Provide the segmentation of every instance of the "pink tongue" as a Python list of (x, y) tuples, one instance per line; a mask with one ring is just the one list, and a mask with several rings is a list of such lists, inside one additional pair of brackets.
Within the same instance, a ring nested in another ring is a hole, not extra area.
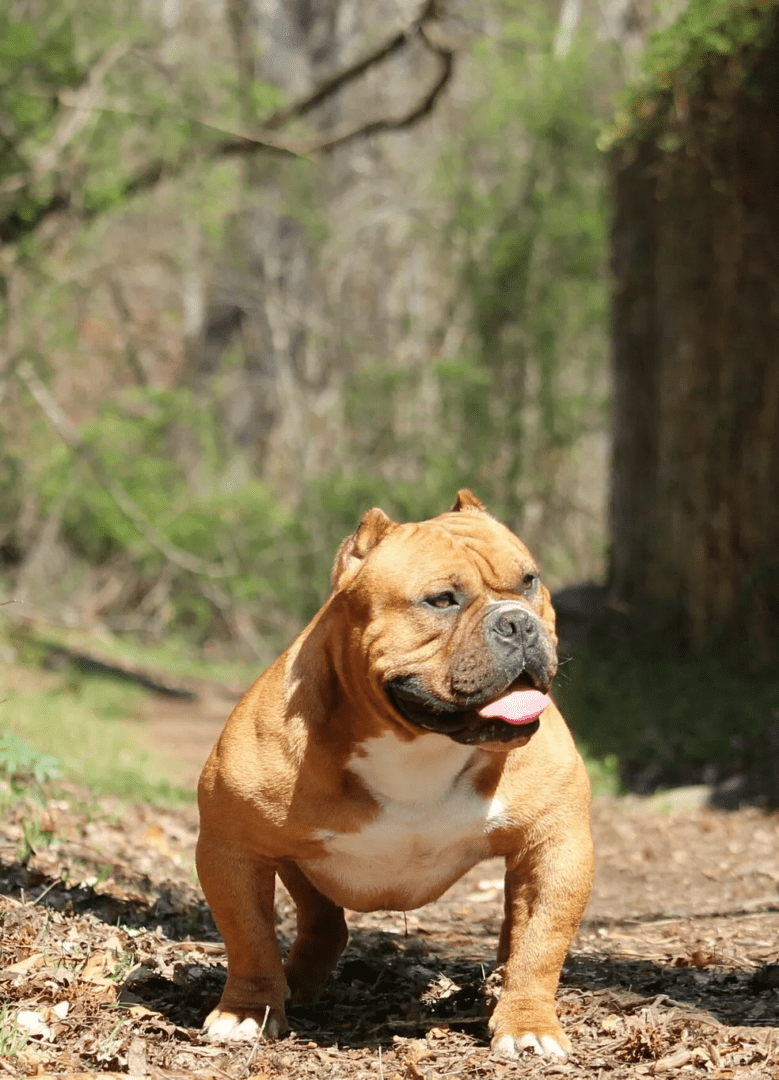
[(486, 718), (498, 717), (513, 724), (521, 724), (535, 719), (550, 703), (550, 698), (536, 690), (514, 691), (498, 700), (478, 710), (479, 714)]

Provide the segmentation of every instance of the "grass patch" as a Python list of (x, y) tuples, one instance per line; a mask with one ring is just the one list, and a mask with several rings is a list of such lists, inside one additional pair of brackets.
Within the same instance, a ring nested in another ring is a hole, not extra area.
[[(87, 786), (94, 795), (108, 794), (127, 799), (166, 803), (190, 800), (193, 794), (171, 785), (164, 760), (140, 748), (134, 734), (124, 723), (133, 713), (143, 695), (139, 688), (106, 678), (66, 675), (50, 685), (15, 687), (11, 672), (6, 668), (9, 684), (0, 707), (0, 726), (5, 735), (22, 741), (38, 754), (54, 760), (63, 778)], [(5, 762), (5, 772), (13, 772), (12, 763)]]
[(587, 759), (603, 763), (602, 768), (620, 778), (622, 788), (642, 792), (691, 783), (715, 783), (738, 774), (751, 778), (751, 787), (760, 789), (769, 802), (776, 802), (779, 785), (779, 670), (774, 666), (751, 671), (742, 657), (709, 654), (687, 658), (666, 655), (661, 644), (634, 652), (626, 644), (609, 649), (593, 648), (578, 650), (555, 689), (556, 697)]
[(29, 1041), (29, 1034), (18, 1027), (17, 1018), (18, 1012), (5, 1003), (0, 1008), (0, 1059), (15, 1060), (27, 1045)]
[(53, 645), (90, 655), (107, 662), (116, 661), (119, 665), (127, 663), (176, 676), (190, 677), (227, 685), (249, 686), (278, 654), (269, 647), (267, 655), (250, 662), (216, 653), (209, 655), (183, 638), (172, 636), (153, 642), (145, 641), (138, 635), (103, 632), (97, 634), (85, 629), (48, 626), (40, 630), (17, 624), (11, 624), (3, 635), (0, 631), (0, 648), (5, 640), (16, 653), (19, 662), (39, 667), (45, 664)]
[(211, 681), (226, 685), (248, 688), (265, 668), (271, 664), (281, 650), (275, 651), (269, 647), (267, 655), (250, 662), (218, 655), (211, 656), (180, 638), (170, 637), (153, 644), (148, 644), (133, 636), (101, 638), (101, 649), (107, 657), (165, 671), (171, 674)]

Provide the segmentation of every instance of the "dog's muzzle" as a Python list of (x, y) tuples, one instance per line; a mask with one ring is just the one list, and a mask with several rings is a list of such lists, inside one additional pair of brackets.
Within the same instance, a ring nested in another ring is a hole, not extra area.
[(488, 607), (482, 625), (483, 638), (475, 650), (464, 649), (451, 670), (452, 700), (442, 698), (429, 689), (423, 675), (410, 674), (393, 679), (384, 686), (389, 699), (396, 711), (415, 726), (447, 736), (458, 742), (474, 745), (485, 743), (510, 743), (532, 735), (539, 727), (539, 719), (531, 719), (520, 724), (495, 716), (481, 716), (479, 710), (515, 691), (539, 690), (546, 693), (556, 670), (556, 652), (552, 640), (540, 619), (523, 605), (512, 602), (501, 602)]

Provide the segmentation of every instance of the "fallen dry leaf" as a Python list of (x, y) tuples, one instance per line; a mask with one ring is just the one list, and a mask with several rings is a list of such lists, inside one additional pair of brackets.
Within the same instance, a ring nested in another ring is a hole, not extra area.
[(34, 968), (46, 965), (46, 959), (42, 953), (36, 953), (3, 969), (3, 974), (23, 974)]
[(107, 966), (107, 956), (103, 953), (92, 953), (86, 961), (80, 973), (80, 977), (82, 981), (102, 985), (105, 981), (105, 973)]
[(692, 1052), (685, 1048), (679, 1048), (671, 1054), (664, 1057), (656, 1061), (652, 1067), (652, 1073), (657, 1074), (678, 1069), (692, 1060), (693, 1056)]

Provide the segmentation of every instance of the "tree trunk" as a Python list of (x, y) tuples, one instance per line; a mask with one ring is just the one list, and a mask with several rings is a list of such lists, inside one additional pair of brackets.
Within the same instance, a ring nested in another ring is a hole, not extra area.
[(615, 282), (613, 355), (615, 383), (613, 473), (611, 516), (611, 589), (613, 601), (643, 618), (649, 607), (669, 614), (694, 648), (723, 633), (765, 647), (775, 635), (779, 610), (779, 160), (779, 33), (774, 23), (774, 38), (759, 54), (719, 59), (706, 70), (688, 105), (682, 96), (675, 103), (678, 150), (660, 150), (657, 128), (615, 152), (612, 163), (616, 208), (613, 235)]

